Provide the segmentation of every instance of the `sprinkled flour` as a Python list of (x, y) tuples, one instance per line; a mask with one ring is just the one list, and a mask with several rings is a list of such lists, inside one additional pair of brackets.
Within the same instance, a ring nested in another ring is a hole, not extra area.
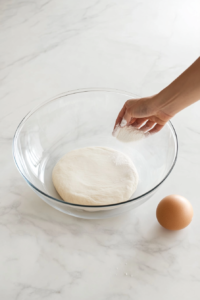
[(137, 141), (143, 139), (148, 136), (148, 133), (144, 133), (143, 131), (137, 129), (132, 126), (128, 126), (122, 127), (119, 125), (117, 125), (112, 134), (115, 137), (120, 141), (127, 143), (128, 142), (132, 142)]

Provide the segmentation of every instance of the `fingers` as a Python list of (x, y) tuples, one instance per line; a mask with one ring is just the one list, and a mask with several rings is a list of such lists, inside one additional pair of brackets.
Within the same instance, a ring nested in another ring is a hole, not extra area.
[(123, 127), (127, 125), (131, 120), (132, 118), (130, 113), (129, 115), (129, 109), (127, 109), (127, 102), (126, 102), (120, 112), (116, 120), (114, 128), (114, 130), (117, 125), (121, 125), (121, 127)]
[(156, 133), (160, 131), (164, 126), (165, 125), (156, 124), (155, 127), (154, 127), (149, 131), (147, 132), (152, 133)]
[(155, 123), (162, 125), (165, 125), (166, 121), (162, 119), (155, 115), (154, 116), (150, 116), (149, 120), (154, 122)]
[(133, 125), (137, 118), (131, 118), (131, 119), (128, 125)]
[(114, 130), (116, 126), (120, 124), (125, 113), (126, 109), (125, 103), (124, 105), (120, 112), (119, 113), (115, 123)]
[(132, 126), (144, 132), (148, 132), (153, 133), (157, 132), (161, 130), (165, 124), (167, 120), (157, 111), (155, 107), (151, 105), (153, 102), (152, 97), (149, 98), (135, 99), (128, 100), (124, 105), (119, 113), (119, 114), (116, 120), (114, 128), (114, 130), (118, 124), (122, 127), (126, 126)]
[(148, 120), (150, 121), (148, 121), (144, 124), (145, 125), (141, 127), (140, 130), (144, 131), (144, 132), (148, 131), (153, 128), (156, 124), (155, 122)]
[(121, 127), (123, 127), (129, 124), (132, 118), (131, 113), (130, 115), (128, 108), (127, 110), (126, 108), (125, 113), (122, 120), (121, 125)]
[[(163, 128), (165, 124), (164, 125), (162, 124), (158, 124), (153, 121), (149, 120), (142, 126), (140, 126), (144, 123), (145, 119), (138, 119), (134, 122), (133, 126), (144, 132), (154, 133), (158, 132)], [(135, 125), (136, 123), (136, 127)]]
[(141, 124), (143, 124), (149, 119), (145, 118), (139, 118), (141, 119), (136, 119), (134, 123), (133, 124), (134, 127), (139, 128), (143, 125)]
[(116, 120), (114, 128), (115, 129), (117, 125), (121, 125), (121, 127), (123, 127), (127, 125), (132, 125), (139, 116), (144, 116), (146, 109), (145, 102), (140, 99), (131, 99), (127, 101), (126, 102), (120, 112)]

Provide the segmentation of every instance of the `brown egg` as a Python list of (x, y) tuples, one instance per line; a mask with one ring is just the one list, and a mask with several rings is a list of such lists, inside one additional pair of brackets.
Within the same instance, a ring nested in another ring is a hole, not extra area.
[(193, 215), (193, 210), (192, 206), (189, 201), (185, 198), (179, 195), (170, 195), (161, 200), (157, 207), (156, 213), (157, 219), (161, 226), (162, 226), (167, 229), (172, 230), (179, 230), (184, 228), (189, 225), (192, 219)]

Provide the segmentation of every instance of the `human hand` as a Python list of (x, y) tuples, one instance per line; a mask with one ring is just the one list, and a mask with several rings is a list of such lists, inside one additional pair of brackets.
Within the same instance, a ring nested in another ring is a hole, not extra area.
[(165, 108), (157, 104), (161, 102), (158, 95), (154, 95), (154, 96), (146, 98), (137, 99), (133, 99), (126, 101), (117, 118), (114, 128), (118, 125), (122, 127), (126, 126), (132, 126), (136, 128), (145, 132), (154, 133), (160, 131), (166, 123), (172, 116), (165, 112)]
[(159, 93), (151, 97), (138, 99), (133, 99), (126, 101), (116, 120), (114, 128), (118, 125), (122, 127), (126, 126), (133, 126), (138, 129), (147, 132), (154, 133), (160, 131), (169, 119), (171, 118), (177, 113), (200, 99), (200, 56), (194, 63), (177, 78), (168, 86)]

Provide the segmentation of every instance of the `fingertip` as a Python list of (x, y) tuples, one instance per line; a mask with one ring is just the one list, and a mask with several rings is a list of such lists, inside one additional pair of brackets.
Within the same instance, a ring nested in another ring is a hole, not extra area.
[(125, 127), (127, 125), (127, 121), (123, 118), (120, 124), (121, 127)]
[(118, 124), (119, 125), (121, 122), (122, 118), (118, 116), (118, 119), (117, 117), (114, 127), (114, 130)]
[(126, 110), (122, 120), (120, 124), (121, 127), (124, 127), (129, 124), (131, 120), (131, 116), (129, 115), (127, 111)]
[(127, 125), (129, 126), (134, 124), (137, 119), (135, 118), (131, 118), (131, 119)]

